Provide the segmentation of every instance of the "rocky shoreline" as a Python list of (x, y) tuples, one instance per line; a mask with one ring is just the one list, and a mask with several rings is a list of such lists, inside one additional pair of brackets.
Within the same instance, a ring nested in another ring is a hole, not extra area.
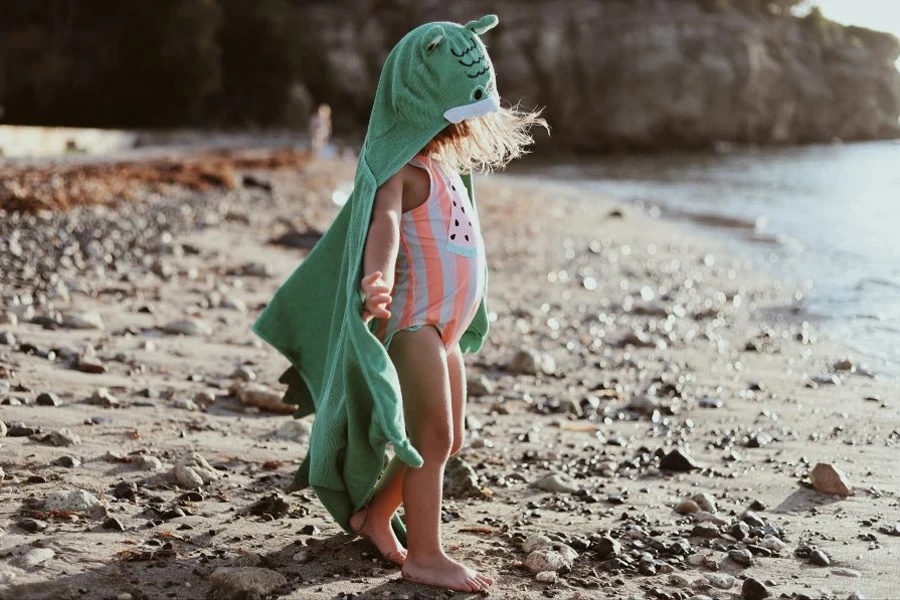
[[(445, 537), (453, 555), (476, 564), (498, 580), (490, 595), (500, 598), (890, 598), (900, 538), (895, 454), (900, 435), (895, 383), (881, 381), (790, 313), (795, 292), (729, 256), (727, 249), (642, 213), (558, 183), (498, 175), (481, 181), (478, 198), (491, 260), (492, 333), (483, 352), (469, 359), (469, 435), (464, 452), (448, 468)], [(128, 202), (4, 214), (0, 221), (3, 298), (0, 329), (0, 598), (14, 600), (85, 598), (437, 598), (444, 593), (404, 582), (364, 542), (343, 535), (308, 490), (291, 490), (293, 473), (303, 454), (310, 423), (287, 418), (276, 381), (285, 362), (248, 332), (255, 315), (337, 211), (331, 194), (353, 176), (350, 163), (295, 161), (287, 168), (262, 162), (225, 164), (229, 182), (198, 189), (180, 181), (133, 186)]]

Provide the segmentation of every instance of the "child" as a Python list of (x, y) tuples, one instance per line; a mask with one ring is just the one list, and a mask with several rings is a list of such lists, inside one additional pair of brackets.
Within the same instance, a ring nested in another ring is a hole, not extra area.
[[(470, 171), (497, 168), (520, 154), (531, 141), (529, 127), (545, 122), (536, 114), (500, 107), (493, 67), (478, 36), (497, 24), (492, 15), (462, 26), (452, 23), (432, 23), (413, 30), (393, 49), (384, 66), (351, 200), (318, 245), (276, 295), (255, 326), (256, 331), (291, 359), (295, 371), (287, 372), (288, 397), (301, 406), (297, 416), (317, 410), (309, 452), (298, 476), (309, 481), (341, 526), (371, 540), (385, 558), (402, 566), (402, 575), (408, 580), (463, 592), (478, 592), (491, 585), (492, 579), (452, 560), (443, 551), (440, 533), (443, 470), (449, 456), (459, 451), (463, 442), (466, 382), (462, 352), (478, 350), (488, 330), (484, 299), (487, 276), (484, 247), (475, 210)], [(407, 523), (407, 551), (400, 542), (404, 532), (395, 514), (402, 502)], [(381, 474), (386, 442), (392, 443), (396, 454)]]

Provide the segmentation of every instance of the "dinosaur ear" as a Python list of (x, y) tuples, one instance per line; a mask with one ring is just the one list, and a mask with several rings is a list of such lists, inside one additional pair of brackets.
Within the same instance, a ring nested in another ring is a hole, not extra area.
[(477, 20), (471, 21), (464, 26), (477, 35), (480, 35), (493, 28), (497, 25), (499, 20), (497, 16), (493, 14), (488, 14)]
[(444, 39), (444, 33), (443, 28), (439, 25), (435, 25), (429, 29), (424, 37), (423, 48), (427, 54), (431, 52), (441, 44)]

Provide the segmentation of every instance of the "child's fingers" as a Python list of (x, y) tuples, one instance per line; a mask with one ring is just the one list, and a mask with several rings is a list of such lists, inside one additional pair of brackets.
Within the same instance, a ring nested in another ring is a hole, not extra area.
[(370, 286), (377, 282), (378, 280), (382, 278), (382, 271), (376, 271), (364, 277), (361, 281), (363, 286)]

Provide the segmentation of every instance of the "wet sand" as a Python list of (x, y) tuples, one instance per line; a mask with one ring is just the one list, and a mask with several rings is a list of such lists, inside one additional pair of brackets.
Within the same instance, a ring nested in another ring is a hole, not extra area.
[[(727, 247), (565, 184), (501, 175), (479, 180), (478, 200), (491, 266), (489, 300), (493, 328), (483, 352), (469, 358), (468, 442), (448, 482), (444, 534), (450, 554), (492, 574), (496, 598), (740, 598), (744, 578), (753, 577), (775, 597), (896, 597), (900, 497), (898, 385), (868, 374), (844, 349), (819, 337), (793, 313), (794, 291), (729, 256)], [(242, 585), (258, 576), (261, 588), (284, 598), (445, 598), (444, 592), (405, 582), (364, 543), (342, 534), (309, 490), (289, 490), (309, 425), (243, 402), (276, 399), (285, 360), (252, 336), (248, 326), (305, 252), (267, 243), (288, 231), (323, 230), (337, 211), (330, 193), (353, 174), (351, 163), (306, 163), (293, 169), (238, 171), (235, 189), (154, 188), (117, 207), (82, 207), (30, 217), (2, 217), (0, 250), (6, 255), (0, 321), (0, 385), (0, 417), (8, 432), (0, 441), (0, 599), (241, 597), (224, 590), (225, 568), (235, 568)], [(856, 493), (848, 497), (830, 496), (810, 488), (808, 474), (817, 463), (831, 463), (845, 472)], [(537, 550), (560, 572), (537, 579), (522, 541), (534, 534), (546, 536), (553, 546)], [(705, 493), (699, 503), (716, 512), (676, 513), (681, 500)], [(827, 567), (809, 562), (816, 549), (831, 557)], [(55, 499), (74, 489), (90, 494)], [(9, 251), (14, 229), (19, 252)]]

